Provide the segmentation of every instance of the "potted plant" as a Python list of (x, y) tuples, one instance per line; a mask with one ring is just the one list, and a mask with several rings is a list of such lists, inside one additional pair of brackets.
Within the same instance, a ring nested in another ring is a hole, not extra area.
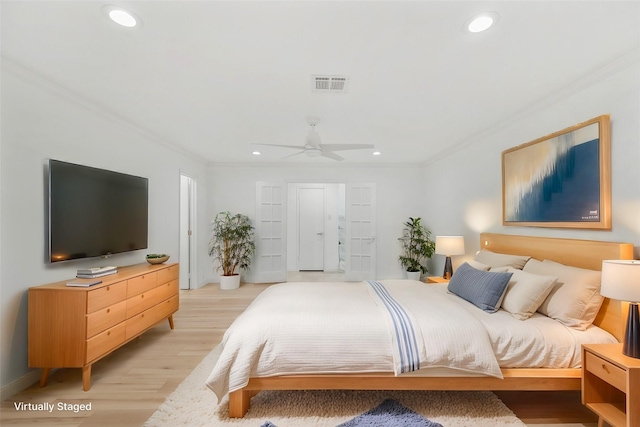
[(411, 279), (419, 280), (421, 274), (428, 271), (426, 266), (421, 263), (423, 259), (429, 258), (433, 255), (435, 248), (435, 242), (431, 240), (431, 232), (424, 227), (421, 223), (421, 218), (414, 218), (410, 217), (409, 221), (405, 222), (401, 238), (397, 239), (401, 242), (402, 248), (402, 253), (398, 258), (407, 273), (407, 277)]
[(217, 264), (219, 270), (223, 272), (220, 278), (220, 289), (235, 289), (239, 287), (240, 279), (239, 273), (236, 273), (236, 269), (249, 269), (252, 260), (252, 256), (255, 252), (254, 233), (254, 228), (251, 224), (249, 219), (246, 215), (238, 214), (234, 215), (227, 211), (217, 213), (211, 224), (213, 229), (209, 247), (209, 254)]

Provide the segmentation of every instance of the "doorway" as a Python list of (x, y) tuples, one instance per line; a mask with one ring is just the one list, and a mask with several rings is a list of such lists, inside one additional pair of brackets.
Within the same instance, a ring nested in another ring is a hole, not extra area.
[(344, 272), (344, 250), (345, 184), (339, 183), (289, 183), (287, 189), (288, 206), (287, 225), (287, 271), (292, 272), (305, 271), (328, 272)]
[(196, 271), (195, 260), (197, 259), (194, 238), (195, 232), (194, 228), (196, 223), (195, 219), (196, 205), (196, 183), (194, 179), (181, 173), (180, 178), (180, 213), (179, 218), (180, 224), (179, 229), (180, 241), (179, 250), (180, 270), (179, 277), (180, 289), (193, 289), (197, 287), (195, 283), (192, 283)]

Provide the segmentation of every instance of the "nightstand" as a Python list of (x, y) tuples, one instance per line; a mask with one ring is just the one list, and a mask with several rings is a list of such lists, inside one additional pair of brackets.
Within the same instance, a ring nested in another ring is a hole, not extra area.
[(449, 283), (449, 280), (451, 279), (446, 279), (441, 276), (431, 276), (427, 277), (427, 283)]
[(627, 427), (640, 426), (640, 359), (632, 358), (622, 354), (622, 344), (587, 344), (582, 346), (582, 403), (599, 416), (598, 427), (609, 425), (615, 427)]

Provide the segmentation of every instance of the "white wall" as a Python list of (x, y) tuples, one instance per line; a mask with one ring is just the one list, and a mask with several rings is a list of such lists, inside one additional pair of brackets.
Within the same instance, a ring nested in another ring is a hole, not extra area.
[[(424, 196), (431, 201), (423, 215), (431, 220), (427, 223), (436, 234), (457, 234), (465, 236), (467, 257), (453, 257), (454, 267), (479, 249), (478, 233), (484, 231), (502, 233), (628, 242), (636, 245), (636, 259), (640, 242), (640, 67), (637, 53), (587, 79), (559, 96), (544, 101), (472, 141), (462, 150), (428, 165), (425, 170), (426, 191)], [(603, 114), (611, 114), (612, 229), (608, 231), (561, 229), (502, 226), (501, 151), (528, 142)], [(441, 271), (445, 262), (437, 254), (433, 259), (437, 265), (434, 270)]]
[[(0, 283), (1, 298), (0, 375), (3, 394), (10, 393), (14, 383), (32, 371), (27, 366), (27, 291), (29, 287), (74, 277), (77, 268), (91, 266), (104, 261), (94, 260), (71, 261), (57, 265), (45, 265), (45, 256), (45, 163), (51, 158), (142, 176), (149, 178), (149, 229), (148, 250), (113, 256), (108, 262), (120, 266), (143, 262), (146, 252), (164, 252), (171, 255), (171, 261), (179, 261), (179, 184), (181, 171), (198, 180), (201, 200), (206, 197), (206, 166), (201, 162), (159, 144), (147, 135), (86, 101), (82, 101), (66, 90), (49, 84), (3, 60), (1, 86), (2, 108), (1, 160)], [(206, 233), (199, 243), (200, 267), (207, 262)], [(206, 230), (206, 203), (201, 203), (199, 218), (205, 221), (199, 228)]]
[[(229, 165), (210, 165), (208, 187), (209, 215), (212, 219), (217, 212), (228, 210), (246, 215), (255, 221), (256, 213), (255, 189), (257, 181), (289, 183), (311, 182), (340, 183), (376, 183), (377, 195), (377, 278), (400, 278), (403, 274), (402, 269), (397, 259), (400, 253), (400, 248), (397, 238), (401, 235), (402, 225), (410, 216), (420, 216), (424, 202), (420, 195), (424, 193), (423, 173), (421, 167), (405, 165), (391, 166), (347, 166), (337, 163), (322, 165), (289, 165), (265, 166)], [(214, 270), (211, 262), (211, 281), (218, 282), (219, 273)], [(252, 274), (243, 274), (243, 281), (252, 281)]]

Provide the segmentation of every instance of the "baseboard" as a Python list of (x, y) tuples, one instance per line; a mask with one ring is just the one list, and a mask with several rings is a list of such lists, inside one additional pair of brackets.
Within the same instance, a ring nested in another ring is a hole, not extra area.
[(39, 368), (19, 378), (13, 382), (1, 388), (0, 389), (0, 401), (4, 401), (16, 394), (29, 387), (35, 383), (39, 382), (41, 373)]

